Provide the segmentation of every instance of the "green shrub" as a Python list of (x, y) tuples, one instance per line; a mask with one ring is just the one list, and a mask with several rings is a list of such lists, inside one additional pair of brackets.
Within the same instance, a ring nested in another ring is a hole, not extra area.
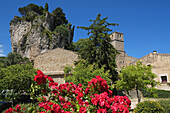
[[(88, 84), (89, 81), (97, 75), (101, 75), (101, 77), (105, 79), (109, 85), (111, 84), (110, 75), (108, 71), (105, 72), (104, 67), (100, 68), (97, 67), (97, 64), (93, 63), (95, 64), (86, 66), (87, 65), (85, 60), (81, 60), (75, 67), (73, 70), (72, 75), (65, 77), (65, 81), (68, 82), (72, 82), (77, 85), (80, 83), (83, 85), (83, 89), (85, 89)], [(65, 67), (64, 72), (67, 72), (64, 74), (66, 74), (73, 69), (69, 68), (70, 67)]]
[[(155, 90), (155, 92), (159, 98), (170, 98), (170, 91), (160, 90)], [(140, 90), (142, 91), (144, 97), (154, 98), (154, 96), (149, 92), (148, 92), (144, 89)]]
[(142, 102), (138, 104), (137, 103), (137, 107), (133, 110), (133, 113), (163, 113), (164, 109), (163, 108), (158, 102), (152, 101), (146, 101)]
[(164, 109), (164, 113), (170, 113), (170, 100), (160, 100), (159, 103)]

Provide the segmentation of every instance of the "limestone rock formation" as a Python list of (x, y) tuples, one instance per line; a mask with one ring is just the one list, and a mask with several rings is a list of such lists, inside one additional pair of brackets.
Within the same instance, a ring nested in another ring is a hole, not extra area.
[[(71, 28), (71, 24), (60, 25), (56, 26), (55, 24), (56, 20), (55, 19), (55, 15), (51, 13), (47, 12), (46, 13), (42, 15), (37, 14), (33, 14), (36, 12), (32, 12), (30, 13), (37, 16), (31, 21), (28, 21), (22, 17), (18, 17), (16, 16), (11, 20), (10, 25), (10, 34), (12, 47), (12, 51), (15, 52), (20, 53), (23, 57), (27, 57), (31, 59), (35, 59), (33, 58), (41, 53), (42, 53), (52, 49), (58, 48), (67, 48), (67, 46), (71, 44), (73, 39), (74, 28), (75, 27)], [(63, 32), (60, 31), (63, 30)]]

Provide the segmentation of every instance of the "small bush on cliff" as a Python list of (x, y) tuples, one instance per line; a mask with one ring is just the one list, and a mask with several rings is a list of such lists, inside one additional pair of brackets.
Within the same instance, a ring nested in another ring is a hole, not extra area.
[(43, 10), (44, 10), (42, 6), (39, 6), (35, 4), (32, 3), (24, 7), (18, 9), (18, 11), (19, 11), (21, 15), (26, 17), (28, 13), (33, 12), (37, 13), (38, 15), (42, 15), (43, 14)]

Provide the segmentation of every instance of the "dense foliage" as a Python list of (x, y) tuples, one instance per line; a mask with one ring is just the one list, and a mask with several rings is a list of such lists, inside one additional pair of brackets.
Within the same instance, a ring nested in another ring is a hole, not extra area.
[(86, 60), (87, 63), (90, 64), (96, 63), (100, 69), (102, 66), (106, 66), (104, 68), (107, 72), (109, 69), (109, 73), (113, 76), (111, 78), (113, 82), (117, 79), (117, 71), (115, 70), (116, 66), (115, 57), (116, 59), (117, 50), (110, 44), (111, 40), (108, 33), (112, 31), (112, 30), (108, 28), (111, 26), (119, 25), (114, 23), (109, 23), (105, 20), (107, 20), (107, 17), (102, 19), (100, 14), (98, 14), (95, 20), (91, 20), (89, 21), (94, 22), (88, 27), (79, 27), (81, 26), (77, 27), (88, 31), (88, 35), (90, 35), (89, 37), (88, 43), (84, 42), (87, 43), (82, 45), (85, 47), (80, 48), (80, 50), (78, 52), (79, 57), (82, 59)]
[[(73, 113), (71, 112), (78, 113), (118, 113), (116, 112), (123, 113), (129, 113), (128, 107), (129, 109), (130, 107), (131, 101), (129, 100), (127, 96), (118, 96), (112, 97), (112, 91), (110, 90), (108, 85), (106, 81), (99, 76), (97, 76), (90, 81), (88, 82), (88, 86), (84, 91), (82, 88), (82, 84), (75, 85), (72, 82), (58, 85), (52, 78), (45, 75), (39, 70), (38, 69), (37, 74), (34, 78), (34, 79), (37, 83), (36, 87), (38, 86), (41, 90), (42, 91), (41, 95), (38, 95), (42, 97), (38, 97), (39, 103), (37, 107), (32, 107), (26, 112), (33, 112), (44, 113), (48, 112), (57, 113)], [(11, 113), (14, 112), (21, 112), (26, 108), (22, 109), (20, 105), (18, 105), (14, 108), (16, 109), (10, 108), (5, 112)], [(48, 95), (48, 98), (44, 97)]]
[(125, 67), (127, 68), (122, 68), (122, 69), (119, 76), (120, 78), (120, 80), (116, 81), (116, 86), (118, 89), (126, 91), (128, 94), (131, 90), (135, 89), (137, 94), (138, 100), (138, 104), (140, 101), (141, 97), (138, 91), (138, 90), (145, 89), (143, 88), (148, 89), (149, 89), (148, 85), (150, 85), (152, 89), (154, 87), (159, 83), (154, 80), (154, 79), (156, 76), (151, 70), (151, 66), (147, 66), (142, 64), (141, 62), (137, 62), (137, 64), (136, 65), (132, 65)]
[(105, 72), (104, 67), (100, 68), (98, 68), (97, 64), (93, 63), (95, 64), (89, 65), (87, 66), (86, 62), (85, 60), (81, 60), (76, 66), (74, 69), (66, 67), (65, 68), (64, 70), (66, 74), (70, 72), (71, 71), (72, 71), (72, 75), (68, 76), (65, 78), (66, 82), (72, 82), (77, 85), (80, 83), (83, 85), (83, 89), (85, 89), (88, 84), (88, 80), (89, 81), (97, 75), (101, 75), (102, 78), (106, 80), (108, 84), (111, 84), (111, 80), (108, 78), (111, 76), (109, 72), (107, 72), (109, 71)]
[(63, 10), (59, 7), (55, 9), (52, 13), (55, 17), (55, 26), (63, 25), (64, 24), (68, 24), (68, 20), (66, 18), (64, 12), (63, 14)]
[(163, 108), (158, 102), (152, 101), (143, 101), (145, 102), (138, 103), (137, 106), (133, 111), (135, 113), (164, 113), (164, 109)]
[(38, 15), (42, 15), (43, 14), (43, 10), (44, 10), (42, 6), (39, 6), (35, 4), (32, 3), (24, 7), (18, 9), (18, 10), (22, 16), (26, 16), (24, 17), (28, 16), (28, 14), (32, 12), (33, 14), (34, 12), (38, 14)]
[(31, 63), (29, 59), (25, 57), (23, 58), (19, 53), (15, 53), (14, 51), (14, 53), (10, 52), (7, 56), (8, 57), (4, 57), (0, 58), (0, 63), (2, 63), (2, 65), (0, 67), (4, 67), (17, 64), (24, 64)]
[(80, 50), (82, 50), (82, 48), (87, 47), (85, 46), (92, 42), (90, 40), (89, 38), (85, 38), (83, 39), (79, 39), (77, 42), (73, 43), (72, 47), (73, 45), (72, 49), (73, 51), (77, 51), (78, 52)]
[[(32, 3), (24, 7), (20, 7), (18, 10), (22, 16), (21, 18), (26, 20), (27, 21), (33, 21), (36, 17), (41, 16), (46, 16), (44, 15), (48, 12), (49, 14), (48, 9), (49, 9), (48, 3), (46, 3), (44, 8), (41, 6), (39, 6), (35, 4)], [(63, 10), (59, 7), (57, 8), (53, 11), (51, 12), (53, 13), (49, 13), (52, 14), (54, 17), (54, 21), (55, 19), (54, 26), (55, 26), (54, 28), (57, 26), (61, 25), (65, 24), (64, 25), (68, 24), (68, 21), (65, 16), (65, 13), (63, 13)]]
[(23, 94), (27, 94), (30, 93), (30, 89), (31, 85), (33, 82), (33, 77), (36, 71), (33, 67), (32, 64), (18, 64), (14, 65), (8, 66), (4, 68), (0, 68), (0, 96), (0, 100), (10, 100), (10, 101), (19, 97)]
[(159, 101), (158, 101), (160, 105), (164, 108), (164, 113), (170, 113), (170, 100), (161, 100)]
[[(170, 98), (170, 91), (162, 90), (155, 89), (154, 92), (155, 93), (156, 93), (158, 98)], [(153, 93), (149, 92), (145, 89), (141, 89), (142, 93), (144, 97), (155, 98), (152, 94)]]

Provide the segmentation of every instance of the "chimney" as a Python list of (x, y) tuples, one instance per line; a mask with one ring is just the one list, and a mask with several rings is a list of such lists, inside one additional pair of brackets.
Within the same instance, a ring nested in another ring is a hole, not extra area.
[(156, 49), (155, 51), (154, 49), (153, 53), (157, 53)]

